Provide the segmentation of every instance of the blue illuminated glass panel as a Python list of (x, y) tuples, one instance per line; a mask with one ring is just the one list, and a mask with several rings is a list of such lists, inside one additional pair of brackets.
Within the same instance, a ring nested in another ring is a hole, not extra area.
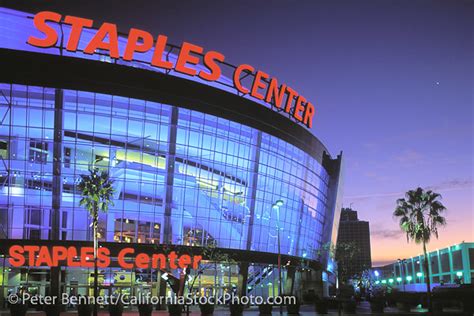
[[(64, 90), (62, 115), (61, 224), (61, 240), (91, 240), (90, 220), (87, 213), (79, 204), (80, 197), (75, 189), (81, 174), (85, 174), (92, 165), (108, 170), (115, 183), (114, 205), (108, 213), (100, 215), (100, 240), (130, 243), (162, 243), (164, 239), (180, 245), (199, 246), (213, 243), (220, 247), (277, 253), (277, 226), (280, 230), (281, 253), (298, 256), (311, 256), (322, 243), (322, 230), (328, 205), (328, 174), (318, 161), (289, 143), (245, 125), (211, 115), (177, 107), (177, 122), (172, 122), (172, 106), (149, 101), (81, 91)], [(2, 237), (48, 239), (50, 230), (50, 211), (52, 207), (54, 107), (56, 89), (18, 85), (1, 84), (0, 114), (4, 119), (0, 127), (1, 184), (0, 201)], [(166, 190), (171, 190), (171, 229), (166, 237), (165, 220)], [(175, 165), (174, 171), (168, 176), (166, 167), (172, 158)], [(176, 124), (176, 142), (171, 144), (172, 132), (171, 124)], [(173, 178), (173, 187), (165, 187), (166, 176)], [(278, 210), (273, 206), (277, 200), (284, 201)], [(175, 154), (170, 156), (169, 145), (175, 145)]]

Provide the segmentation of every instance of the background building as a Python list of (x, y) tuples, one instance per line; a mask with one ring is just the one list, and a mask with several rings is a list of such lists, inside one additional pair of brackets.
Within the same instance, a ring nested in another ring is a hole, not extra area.
[[(463, 242), (463, 243), (429, 252), (429, 265), (431, 286), (433, 287), (442, 284), (457, 283), (472, 284), (474, 279), (474, 243), (470, 242)], [(382, 267), (374, 267), (373, 270), (379, 273), (378, 281), (388, 284), (392, 283), (400, 288), (409, 291), (415, 290), (420, 291), (426, 291), (426, 277), (422, 266), (424, 257), (425, 256), (421, 255), (405, 259), (400, 259), (393, 263)]]
[(356, 254), (350, 265), (347, 268), (348, 276), (360, 273), (365, 270), (371, 268), (371, 257), (370, 234), (369, 222), (359, 220), (358, 218), (357, 211), (347, 208), (343, 208), (341, 212), (338, 233), (337, 243), (353, 243), (357, 250)]
[[(196, 290), (201, 291), (211, 288), (219, 292), (237, 288), (252, 295), (278, 295), (276, 265), (278, 252), (283, 255), (285, 290), (296, 282), (322, 287), (321, 273), (331, 273), (326, 259), (316, 260), (316, 249), (334, 238), (333, 229), (338, 220), (341, 157), (331, 158), (323, 144), (304, 127), (295, 123), (263, 102), (239, 95), (225, 76), (213, 83), (156, 68), (139, 61), (112, 60), (102, 54), (87, 55), (80, 52), (69, 52), (61, 47), (39, 49), (26, 44), (27, 36), (37, 33), (28, 14), (0, 8), (0, 59), (9, 66), (0, 72), (0, 225), (3, 296), (23, 285), (33, 293), (62, 292), (86, 294), (92, 281), (90, 268), (13, 268), (8, 266), (7, 254), (9, 245), (31, 243), (49, 245), (90, 245), (92, 234), (88, 213), (79, 204), (80, 197), (76, 187), (80, 177), (92, 166), (108, 170), (115, 183), (114, 207), (99, 217), (100, 241), (115, 253), (122, 248), (131, 246), (144, 253), (172, 248), (179, 252), (197, 251), (211, 244), (234, 257), (235, 263), (213, 265), (196, 281)], [(114, 266), (100, 271), (102, 289), (131, 294), (140, 291), (165, 292), (156, 271), (137, 269), (127, 271)], [(316, 285), (298, 274), (303, 263), (320, 271)], [(175, 60), (180, 48), (168, 46), (165, 53), (167, 60)], [(67, 25), (51, 25), (58, 33), (68, 37), (71, 28)], [(79, 48), (92, 36), (92, 30), (84, 30)], [(281, 247), (277, 246), (277, 234), (281, 234)], [(121, 50), (127, 39), (119, 38)], [(283, 201), (276, 211), (275, 202)]]

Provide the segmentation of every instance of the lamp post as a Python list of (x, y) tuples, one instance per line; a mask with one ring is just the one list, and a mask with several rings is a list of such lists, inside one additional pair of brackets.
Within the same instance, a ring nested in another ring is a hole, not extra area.
[[(280, 229), (280, 207), (284, 205), (284, 201), (280, 199), (273, 204), (272, 208), (276, 210), (277, 220), (277, 237), (278, 257), (277, 261), (278, 267), (279, 280), (278, 282), (279, 296), (283, 295), (282, 294), (282, 281), (281, 260), (281, 250)], [(284, 313), (283, 312), (283, 307), (281, 303), (280, 305), (280, 314)]]

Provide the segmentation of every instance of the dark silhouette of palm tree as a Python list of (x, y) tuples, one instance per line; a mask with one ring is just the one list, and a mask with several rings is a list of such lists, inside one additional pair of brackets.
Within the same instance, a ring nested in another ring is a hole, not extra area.
[(406, 234), (407, 242), (411, 240), (418, 244), (422, 244), (424, 257), (423, 261), (423, 265), (426, 278), (428, 306), (430, 312), (432, 311), (431, 300), (430, 277), (428, 261), (428, 256), (426, 246), (430, 241), (433, 234), (438, 239), (438, 227), (446, 225), (446, 220), (441, 214), (447, 209), (440, 201), (441, 195), (430, 190), (424, 190), (419, 187), (417, 189), (406, 192), (405, 197), (397, 200), (397, 205), (393, 215), (398, 218), (400, 227)]
[[(101, 171), (97, 168), (89, 168), (89, 174), (81, 175), (81, 180), (78, 185), (78, 189), (81, 193), (80, 205), (85, 207), (88, 211), (92, 219), (93, 230), (94, 250), (94, 294), (95, 302), (97, 301), (98, 293), (98, 268), (97, 263), (98, 241), (99, 238), (98, 233), (98, 219), (99, 211), (106, 212), (108, 211), (110, 205), (114, 205), (112, 199), (114, 194), (113, 181), (109, 176), (108, 171)], [(94, 316), (97, 316), (98, 310), (98, 305), (94, 303)]]

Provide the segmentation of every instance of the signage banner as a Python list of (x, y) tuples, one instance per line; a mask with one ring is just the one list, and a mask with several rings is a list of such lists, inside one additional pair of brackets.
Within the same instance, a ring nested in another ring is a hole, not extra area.
[[(133, 61), (135, 53), (146, 53), (153, 49), (153, 53), (147, 63), (155, 67), (167, 70), (172, 70), (192, 77), (196, 76), (209, 82), (218, 81), (221, 76), (222, 70), (220, 64), (224, 63), (225, 57), (222, 53), (215, 51), (206, 51), (200, 46), (186, 42), (182, 43), (177, 59), (173, 62), (164, 57), (168, 38), (164, 35), (154, 36), (146, 31), (134, 28), (130, 28), (127, 39), (127, 44), (122, 52), (119, 48), (119, 37), (116, 24), (105, 22), (96, 30), (95, 34), (88, 42), (82, 52), (90, 55), (95, 54), (99, 50), (107, 54), (111, 59), (121, 59), (125, 61)], [(233, 85), (243, 96), (248, 94), (256, 99), (261, 100), (282, 111), (291, 115), (297, 121), (311, 129), (315, 112), (314, 105), (292, 88), (283, 83), (279, 84), (278, 79), (247, 64), (243, 64), (236, 67), (233, 74)], [(26, 42), (30, 45), (41, 48), (55, 47), (58, 41), (59, 33), (49, 24), (58, 23), (71, 26), (69, 36), (65, 41), (65, 49), (70, 52), (77, 52), (83, 30), (93, 28), (94, 20), (73, 16), (63, 16), (58, 13), (43, 10), (35, 15), (33, 22), (37, 30), (42, 33), (43, 37), (30, 36)], [(250, 74), (254, 75), (250, 88), (244, 87), (242, 80)]]

